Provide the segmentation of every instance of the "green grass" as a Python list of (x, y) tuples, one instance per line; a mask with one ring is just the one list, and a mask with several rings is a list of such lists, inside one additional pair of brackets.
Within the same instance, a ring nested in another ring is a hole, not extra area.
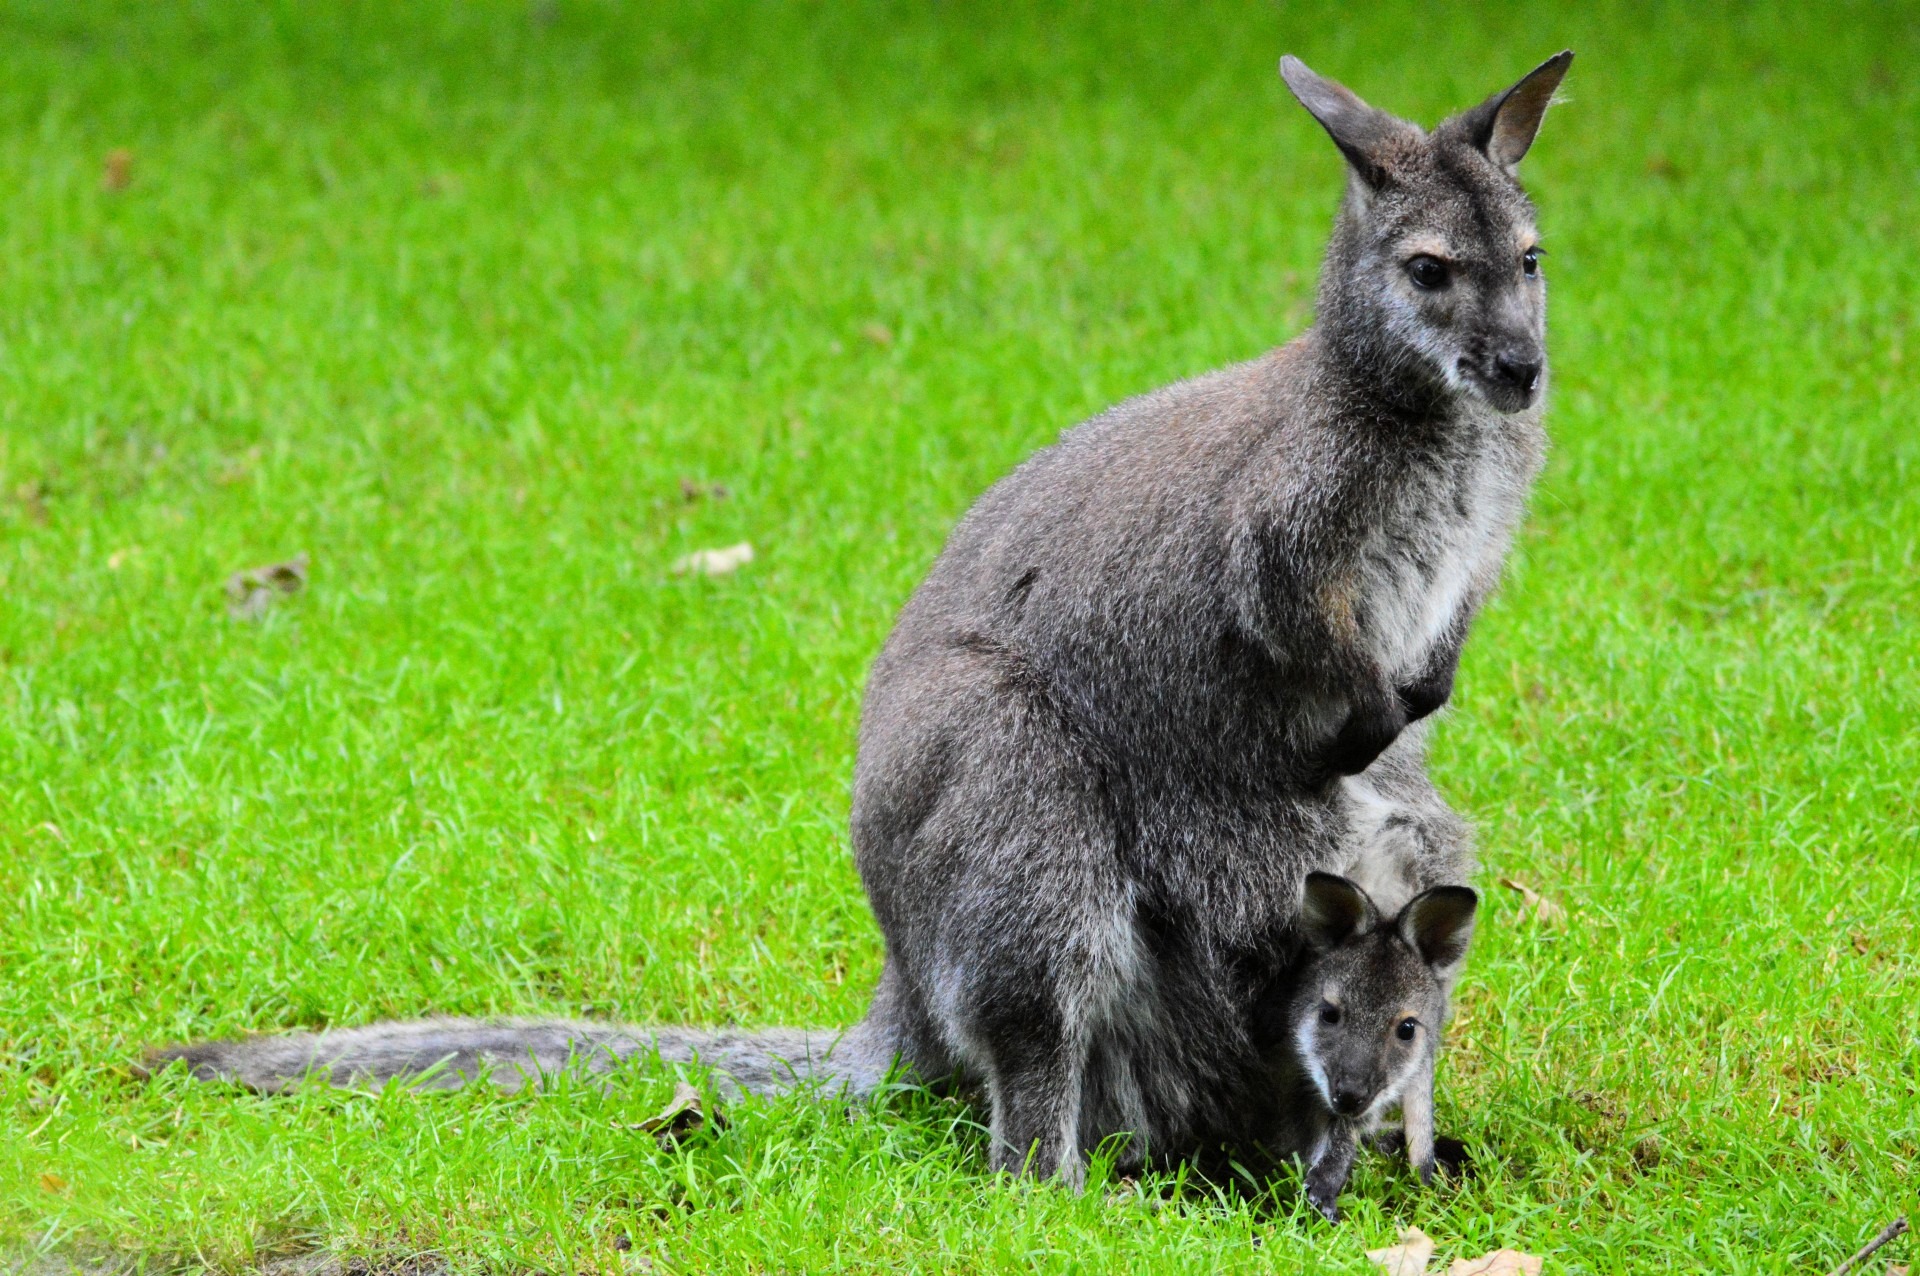
[[(813, 1270), (1368, 1271), (1360, 1251), (1417, 1222), (1452, 1256), (1508, 1245), (1547, 1255), (1550, 1272), (1822, 1272), (1915, 1198), (1920, 1129), (1918, 1018), (1920, 555), (1920, 9), (1908, 4), (1736, 9), (933, 5), (83, 5), (0, 3), (0, 966), (0, 1249), (231, 1271), (312, 1247), (372, 1255), (435, 1251), (472, 1270)], [(1339, 1228), (1306, 1217), (1287, 1184), (1262, 1206), (1183, 1189), (1163, 1201), (995, 1182), (964, 1111), (909, 1096), (860, 1119), (800, 1099), (739, 1107), (732, 1127), (668, 1153), (623, 1126), (658, 1106), (671, 1081), (643, 1073), (612, 1093), (248, 1097), (128, 1071), (142, 1043), (429, 1013), (560, 1013), (709, 1023), (850, 1022), (879, 958), (843, 836), (861, 678), (895, 611), (971, 498), (1061, 428), (1125, 395), (1258, 352), (1300, 330), (1340, 176), (1337, 156), (1272, 73), (1288, 49), (1389, 107), (1431, 122), (1571, 44), (1581, 54), (1528, 168), (1553, 256), (1556, 450), (1503, 593), (1477, 629), (1435, 762), (1445, 788), (1480, 824), (1490, 898), (1442, 1079), (1442, 1121), (1483, 1151), (1481, 1177), (1424, 1194), (1394, 1165), (1364, 1160)], [(222, 580), (301, 550), (312, 554), (312, 587), (257, 624), (227, 619)], [(724, 580), (670, 577), (674, 556), (747, 538), (758, 560)], [(1561, 928), (1522, 923), (1501, 874), (1533, 884), (1569, 910)], [(113, 149), (131, 151), (131, 185), (102, 189)], [(681, 478), (726, 485), (727, 500), (684, 501)]]

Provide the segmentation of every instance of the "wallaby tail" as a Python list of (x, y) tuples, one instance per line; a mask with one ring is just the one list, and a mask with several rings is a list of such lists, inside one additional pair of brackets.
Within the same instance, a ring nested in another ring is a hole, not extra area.
[(628, 1026), (557, 1020), (438, 1018), (333, 1030), (170, 1046), (150, 1052), (146, 1067), (155, 1073), (172, 1061), (183, 1061), (197, 1079), (231, 1081), (263, 1093), (281, 1092), (309, 1078), (348, 1088), (378, 1088), (396, 1079), (417, 1078), (413, 1083), (423, 1089), (456, 1089), (482, 1076), (509, 1092), (575, 1066), (590, 1074), (606, 1074), (629, 1058), (653, 1056), (670, 1063), (694, 1063), (712, 1069), (716, 1081), (729, 1090), (766, 1094), (815, 1083), (853, 1098), (873, 1092), (885, 1081), (894, 1059), (864, 1022), (846, 1030), (769, 1029), (754, 1031)]

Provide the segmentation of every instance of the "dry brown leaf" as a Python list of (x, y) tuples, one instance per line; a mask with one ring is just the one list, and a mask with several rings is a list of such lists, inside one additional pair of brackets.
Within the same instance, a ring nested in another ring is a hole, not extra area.
[(750, 543), (743, 542), (729, 547), (695, 551), (676, 560), (671, 566), (673, 574), (725, 575), (754, 560), (754, 550)]
[(101, 182), (102, 189), (109, 192), (118, 192), (126, 189), (132, 181), (133, 152), (126, 148), (116, 148), (108, 153), (104, 159)]
[(895, 339), (894, 334), (890, 328), (882, 323), (874, 322), (864, 326), (861, 331), (863, 337), (874, 344), (883, 347), (892, 345)]
[(1515, 921), (1523, 924), (1529, 921), (1544, 925), (1556, 925), (1565, 919), (1565, 911), (1560, 905), (1538, 893), (1526, 885), (1512, 878), (1502, 877), (1499, 883), (1521, 896), (1523, 902)]
[(299, 592), (307, 584), (309, 556), (303, 552), (288, 560), (238, 572), (228, 579), (225, 589), (229, 602), (228, 611), (234, 620), (253, 620), (265, 615), (280, 596)]
[(652, 1134), (663, 1150), (670, 1150), (684, 1137), (710, 1124), (716, 1129), (725, 1129), (727, 1119), (717, 1108), (710, 1113), (706, 1110), (701, 1093), (685, 1082), (677, 1082), (672, 1098), (659, 1114), (639, 1122), (626, 1124), (625, 1128), (639, 1132)]
[(1424, 1276), (1435, 1247), (1434, 1240), (1417, 1227), (1409, 1227), (1401, 1230), (1399, 1243), (1392, 1246), (1366, 1251), (1366, 1257), (1381, 1268), (1387, 1276)]
[(1447, 1269), (1446, 1276), (1540, 1276), (1543, 1264), (1541, 1257), (1503, 1248), (1476, 1259), (1455, 1259)]
[(58, 1174), (47, 1170), (39, 1175), (39, 1184), (43, 1190), (52, 1193), (59, 1193), (65, 1191), (68, 1185), (66, 1180)]
[(1909, 1265), (1905, 1264), (1895, 1264), (1888, 1267), (1887, 1272), (1887, 1276), (1909, 1276)]

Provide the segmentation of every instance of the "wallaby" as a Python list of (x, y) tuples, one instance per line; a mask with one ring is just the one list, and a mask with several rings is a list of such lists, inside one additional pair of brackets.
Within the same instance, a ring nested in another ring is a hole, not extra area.
[[(1446, 702), (1471, 619), (1493, 586), (1543, 453), (1545, 292), (1532, 207), (1513, 176), (1572, 57), (1564, 52), (1481, 104), (1424, 133), (1287, 57), (1281, 75), (1346, 156), (1349, 178), (1322, 272), (1315, 327), (1267, 356), (1131, 400), (1073, 429), (989, 490), (958, 525), (875, 661), (863, 709), (851, 818), (855, 856), (887, 949), (869, 1014), (843, 1034), (432, 1021), (171, 1050), (197, 1071), (271, 1089), (312, 1070), (372, 1082), (446, 1061), (448, 1083), (484, 1065), (546, 1069), (646, 1052), (711, 1064), (752, 1090), (795, 1076), (864, 1092), (897, 1067), (927, 1080), (956, 1076), (985, 1094), (994, 1166), (1082, 1180), (1088, 1150), (1119, 1134), (1133, 1163), (1255, 1143), (1332, 1168), (1342, 1145), (1302, 1133), (1338, 1094), (1311, 1103), (1277, 1079), (1301, 1044), (1264, 1008), (1293, 997), (1302, 947), (1319, 929), (1308, 874), (1334, 868), (1366, 882), (1398, 917), (1471, 866), (1461, 825), (1430, 790), (1408, 726)], [(1408, 1103), (1411, 1147), (1421, 1071), (1396, 1068), (1377, 1091)], [(1394, 811), (1437, 832), (1430, 845), (1397, 836)], [(1351, 973), (1367, 963), (1340, 946), (1322, 962)], [(1456, 964), (1432, 963), (1442, 998)]]
[(1290, 983), (1285, 1018), (1294, 1061), (1293, 1089), (1301, 1098), (1291, 1109), (1303, 1125), (1287, 1141), (1307, 1148), (1306, 1190), (1309, 1201), (1332, 1221), (1338, 1218), (1337, 1198), (1345, 1184), (1361, 1137), (1373, 1132), (1390, 1107), (1430, 1088), (1453, 976), (1462, 964), (1472, 933), (1477, 896), (1469, 887), (1442, 885), (1417, 894), (1387, 924), (1367, 893), (1346, 878), (1317, 872), (1307, 876), (1298, 927), (1307, 955)]

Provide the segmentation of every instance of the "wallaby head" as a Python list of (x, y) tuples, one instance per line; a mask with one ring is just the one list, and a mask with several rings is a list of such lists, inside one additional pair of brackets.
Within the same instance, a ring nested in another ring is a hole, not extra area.
[(1562, 51), (1509, 88), (1429, 131), (1370, 106), (1344, 86), (1318, 75), (1292, 55), (1281, 60), (1281, 76), (1300, 102), (1323, 126), (1348, 160), (1350, 181), (1322, 272), (1318, 320), (1334, 349), (1388, 392), (1418, 404), (1465, 394), (1506, 413), (1530, 408), (1544, 388), (1545, 289), (1533, 208), (1514, 176), (1573, 57)]
[(1434, 1051), (1445, 1015), (1450, 977), (1464, 957), (1472, 934), (1477, 895), (1464, 886), (1437, 886), (1415, 897), (1391, 921), (1383, 921), (1368, 895), (1347, 878), (1316, 872), (1307, 877), (1298, 925), (1308, 953), (1291, 1008), (1292, 1037), (1302, 1063), (1329, 1109), (1342, 1117), (1376, 1116), (1399, 1099), (1420, 1065)]

